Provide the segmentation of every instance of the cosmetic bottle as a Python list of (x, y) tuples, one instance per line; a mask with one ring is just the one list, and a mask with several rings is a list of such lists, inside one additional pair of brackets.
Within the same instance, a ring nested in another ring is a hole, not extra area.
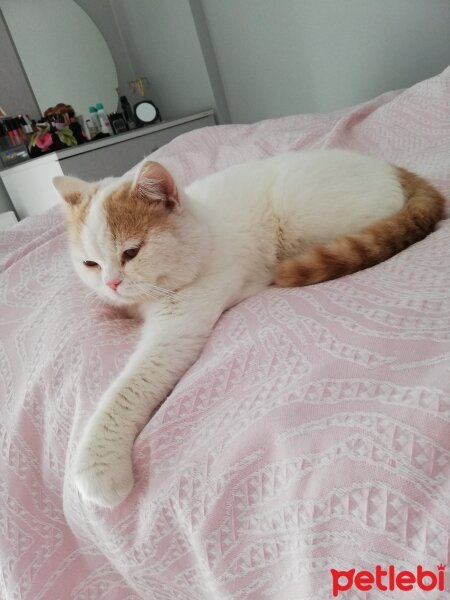
[(23, 115), (18, 115), (18, 120), (20, 124), (23, 136), (23, 143), (27, 145), (28, 145), (29, 142), (33, 132), (31, 125), (32, 124), (28, 124), (26, 119), (25, 119)]
[(6, 130), (11, 146), (11, 147), (16, 146), (18, 142), (15, 135), (14, 128), (12, 121), (12, 118), (8, 118), (5, 122), (5, 126)]
[(16, 146), (21, 144), (22, 140), (18, 131), (17, 130), (16, 125), (13, 118), (8, 118), (4, 123), (11, 146)]
[(134, 116), (133, 110), (126, 96), (121, 96), (120, 101), (122, 110), (128, 129), (132, 130), (136, 128), (136, 122)]
[(29, 117), (28, 115), (22, 115), (22, 117), (26, 124), (28, 133), (33, 133), (33, 127), (32, 122)]
[(80, 126), (82, 135), (85, 140), (88, 141), (91, 139), (90, 134), (85, 122), (83, 115), (76, 115), (75, 118), (75, 123), (76, 123)]
[(98, 115), (97, 110), (94, 106), (90, 106), (89, 108), (89, 112), (90, 120), (92, 124), (97, 130), (97, 135), (101, 130), (101, 126)]
[(25, 135), (25, 137), (28, 137), (31, 133), (32, 135), (32, 129), (31, 124), (29, 124), (23, 115), (18, 115), (18, 118), (20, 122), (23, 131)]
[(22, 120), (19, 115), (16, 120), (18, 132), (22, 143), (26, 143), (27, 139), (27, 134), (26, 130), (24, 126), (26, 122), (22, 122)]
[(0, 121), (0, 148), (1, 150), (5, 150), (10, 149), (11, 145), (6, 129)]
[(86, 119), (85, 123), (89, 138), (91, 140), (95, 139), (98, 134), (99, 134), (99, 131), (96, 125), (93, 121), (92, 119)]
[(96, 106), (97, 114), (100, 125), (101, 131), (102, 133), (112, 135), (114, 134), (114, 132), (102, 103), (97, 103)]

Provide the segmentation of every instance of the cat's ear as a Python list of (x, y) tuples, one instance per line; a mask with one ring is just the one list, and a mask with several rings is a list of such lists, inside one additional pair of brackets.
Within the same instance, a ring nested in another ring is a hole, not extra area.
[(74, 206), (80, 203), (83, 195), (91, 191), (92, 187), (92, 183), (89, 183), (77, 178), (68, 176), (55, 176), (52, 181), (54, 186), (66, 203), (72, 206)]
[(151, 161), (147, 161), (141, 167), (136, 176), (133, 187), (133, 192), (149, 202), (158, 202), (163, 203), (165, 207), (171, 210), (180, 207), (180, 200), (178, 191), (172, 175), (164, 166), (157, 162)]

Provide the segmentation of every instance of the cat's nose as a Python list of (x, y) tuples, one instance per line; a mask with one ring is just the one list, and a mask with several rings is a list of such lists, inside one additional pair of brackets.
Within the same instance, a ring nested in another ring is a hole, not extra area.
[(123, 280), (119, 278), (115, 278), (106, 282), (106, 285), (112, 289), (114, 291), (116, 291), (118, 287), (122, 281)]

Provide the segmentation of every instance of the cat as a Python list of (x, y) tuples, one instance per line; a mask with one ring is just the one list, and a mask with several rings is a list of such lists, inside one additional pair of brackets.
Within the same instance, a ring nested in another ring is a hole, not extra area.
[(318, 283), (376, 265), (429, 234), (444, 214), (444, 197), (421, 177), (379, 159), (340, 150), (306, 152), (294, 152), (241, 164), (211, 175), (181, 190), (165, 166), (150, 160), (141, 163), (135, 173), (91, 183), (67, 176), (55, 177), (54, 184), (67, 205), (71, 257), (79, 277), (105, 300), (140, 314), (144, 321), (141, 340), (123, 371), (104, 393), (79, 442), (74, 465), (76, 486), (84, 498), (102, 507), (114, 507), (125, 499), (133, 488), (132, 445), (151, 415), (198, 356), (217, 319), (228, 308), (274, 283), (280, 286), (300, 286)]

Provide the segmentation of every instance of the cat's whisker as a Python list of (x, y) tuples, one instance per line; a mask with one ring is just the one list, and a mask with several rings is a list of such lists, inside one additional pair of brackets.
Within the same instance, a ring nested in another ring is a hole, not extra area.
[(179, 292), (176, 292), (172, 290), (167, 289), (160, 286), (152, 285), (154, 284), (149, 284), (150, 287), (156, 291), (170, 296), (177, 297), (184, 295)]
[(176, 299), (180, 299), (184, 296), (180, 292), (176, 292), (162, 287), (151, 284), (147, 282), (142, 282), (130, 281), (130, 283), (143, 292), (154, 297), (158, 297), (165, 296), (169, 298)]
[(157, 299), (161, 298), (161, 293), (157, 293), (157, 291), (151, 288), (145, 287), (147, 286), (136, 282), (130, 282), (138, 291), (142, 292), (143, 295), (147, 297), (151, 297), (153, 299)]

